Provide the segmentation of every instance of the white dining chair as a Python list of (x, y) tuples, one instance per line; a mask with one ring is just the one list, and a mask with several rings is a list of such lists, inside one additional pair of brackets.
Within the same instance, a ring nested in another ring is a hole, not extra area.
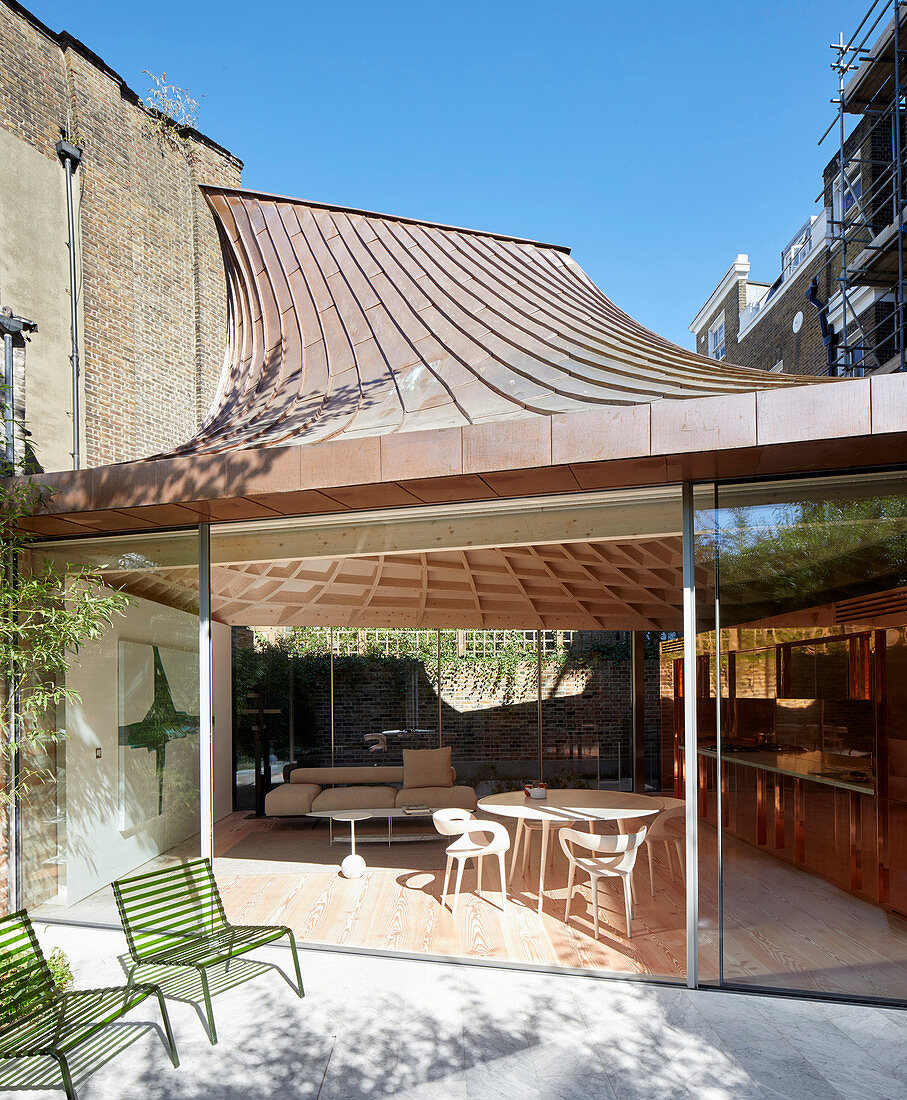
[(654, 899), (653, 843), (660, 841), (665, 844), (666, 860), (672, 879), (674, 878), (672, 851), (676, 854), (681, 883), (684, 881), (684, 869), (682, 855), (681, 835), (676, 831), (676, 824), (683, 826), (686, 810), (684, 805), (667, 809), (658, 814), (649, 825), (645, 842), (648, 859), (651, 895)]
[[(599, 938), (599, 906), (598, 885), (602, 877), (616, 877), (621, 880), (624, 896), (627, 932), (628, 939), (632, 936), (632, 918), (631, 899), (633, 895), (632, 874), (640, 845), (644, 842), (647, 831), (645, 827), (635, 832), (612, 835), (594, 835), (576, 830), (562, 830), (559, 835), (560, 844), (569, 864), (569, 869), (564, 921), (568, 921), (574, 887), (575, 870), (579, 869), (590, 875), (595, 939)], [(576, 849), (582, 849), (591, 854), (581, 855)]]
[(467, 860), (475, 858), (477, 870), (477, 894), (481, 894), (483, 858), (487, 855), (497, 856), (501, 883), (502, 909), (506, 907), (507, 897), (505, 854), (510, 846), (509, 833), (503, 824), (495, 821), (477, 820), (471, 812), (460, 809), (451, 808), (435, 811), (432, 819), (439, 834), (457, 838), (445, 849), (447, 857), (441, 901), (442, 909), (446, 902), (450, 873), (453, 861), (457, 861), (456, 877), (451, 908), (451, 913), (456, 911), (464, 867)]

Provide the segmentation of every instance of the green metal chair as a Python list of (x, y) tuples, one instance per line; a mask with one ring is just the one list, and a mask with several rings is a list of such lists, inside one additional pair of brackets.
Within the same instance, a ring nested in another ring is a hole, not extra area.
[(179, 1060), (162, 992), (158, 986), (149, 984), (64, 992), (58, 991), (26, 911), (22, 910), (0, 920), (0, 1059), (51, 1057), (58, 1063), (67, 1099), (74, 1100), (76, 1096), (67, 1059), (71, 1050), (152, 995), (157, 996), (173, 1066), (178, 1067)]
[(211, 1044), (217, 1043), (209, 985), (206, 970), (287, 935), (292, 952), (299, 998), (304, 993), (295, 940), (291, 929), (285, 926), (239, 926), (228, 923), (209, 859), (199, 859), (113, 882), (113, 890), (133, 963), (129, 971), (129, 981), (139, 966), (192, 968), (199, 973), (204, 997)]

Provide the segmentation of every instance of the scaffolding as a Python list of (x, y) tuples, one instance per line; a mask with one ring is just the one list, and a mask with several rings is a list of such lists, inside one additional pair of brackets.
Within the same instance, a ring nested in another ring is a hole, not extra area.
[(904, 257), (904, 97), (907, 90), (907, 69), (904, 65), (907, 42), (907, 0), (874, 0), (849, 39), (830, 44), (835, 56), (831, 66), (838, 80), (835, 117), (818, 143), (836, 131), (840, 148), (831, 162), (835, 172), (826, 178), (825, 198), (828, 211), (833, 285), (837, 282), (840, 293), (834, 312), (841, 311), (829, 373), (848, 376), (903, 371), (907, 362), (905, 262)]

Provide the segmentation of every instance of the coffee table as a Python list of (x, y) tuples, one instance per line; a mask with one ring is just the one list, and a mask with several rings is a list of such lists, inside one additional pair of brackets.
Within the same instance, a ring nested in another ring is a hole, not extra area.
[[(538, 897), (538, 913), (542, 912), (549, 830), (552, 821), (615, 821), (623, 832), (623, 822), (653, 815), (661, 811), (664, 804), (659, 798), (618, 791), (549, 789), (546, 799), (533, 799), (518, 791), (488, 796), (479, 800), (478, 807), (491, 814), (516, 819), (518, 837), (526, 820), (541, 821), (542, 829)], [(513, 876), (517, 844), (514, 843), (509, 879)]]
[[(346, 810), (330, 810), (310, 811), (306, 816), (327, 819), (331, 822), (331, 830), (330, 843), (334, 844), (333, 821), (349, 820), (344, 815), (356, 812), (372, 818), (387, 818), (388, 830), (386, 835), (360, 836), (359, 843), (387, 843), (389, 847), (394, 842), (404, 843), (414, 841), (438, 840), (443, 839), (432, 826), (431, 809), (428, 813), (418, 814), (409, 813), (403, 808), (386, 808), (366, 808), (360, 811)], [(426, 820), (431, 826), (431, 831), (423, 833), (392, 834), (392, 821), (401, 819), (412, 820)]]

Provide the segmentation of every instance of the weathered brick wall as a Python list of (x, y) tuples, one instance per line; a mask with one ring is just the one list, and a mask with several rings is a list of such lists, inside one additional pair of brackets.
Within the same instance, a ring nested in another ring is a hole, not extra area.
[(61, 128), (85, 153), (75, 180), (80, 191), (83, 327), (82, 359), (85, 423), (83, 464), (94, 465), (123, 461), (166, 450), (191, 435), (212, 399), (223, 362), (226, 326), (223, 264), (215, 226), (198, 184), (240, 185), (241, 162), (199, 134), (190, 131), (184, 140), (161, 138), (134, 93), (90, 51), (66, 34), (54, 35), (10, 0), (0, 0), (0, 125), (52, 160)]
[[(546, 777), (567, 782), (572, 775), (604, 780), (628, 779), (631, 773), (629, 661), (595, 658), (585, 667), (545, 666), (543, 673), (543, 751)], [(438, 702), (436, 677), (419, 662), (391, 658), (380, 660), (338, 659), (335, 665), (334, 718), (336, 764), (402, 763), (402, 749), (437, 745)], [(512, 677), (496, 681), (494, 674), (469, 664), (444, 668), (441, 689), (442, 743), (451, 745), (459, 774), (468, 780), (516, 775), (534, 778), (538, 753), (538, 708), (535, 663), (531, 661), (516, 668)], [(315, 766), (330, 764), (330, 686), (327, 660), (314, 675), (306, 674), (296, 693), (296, 757)], [(657, 659), (645, 665), (645, 700), (647, 774), (658, 775), (662, 725)], [(384, 741), (366, 741), (366, 735), (383, 735)], [(390, 733), (386, 731), (416, 729), (423, 732)]]
[[(787, 281), (777, 299), (764, 309), (751, 329), (736, 342), (733, 361), (742, 366), (770, 370), (779, 360), (783, 360), (785, 373), (808, 375), (827, 374), (827, 365), (825, 347), (822, 340), (818, 311), (805, 297), (812, 279), (818, 275), (820, 299), (827, 302), (828, 271), (827, 254), (818, 256)], [(797, 313), (802, 313), (802, 323), (798, 333), (793, 332), (793, 322)]]

